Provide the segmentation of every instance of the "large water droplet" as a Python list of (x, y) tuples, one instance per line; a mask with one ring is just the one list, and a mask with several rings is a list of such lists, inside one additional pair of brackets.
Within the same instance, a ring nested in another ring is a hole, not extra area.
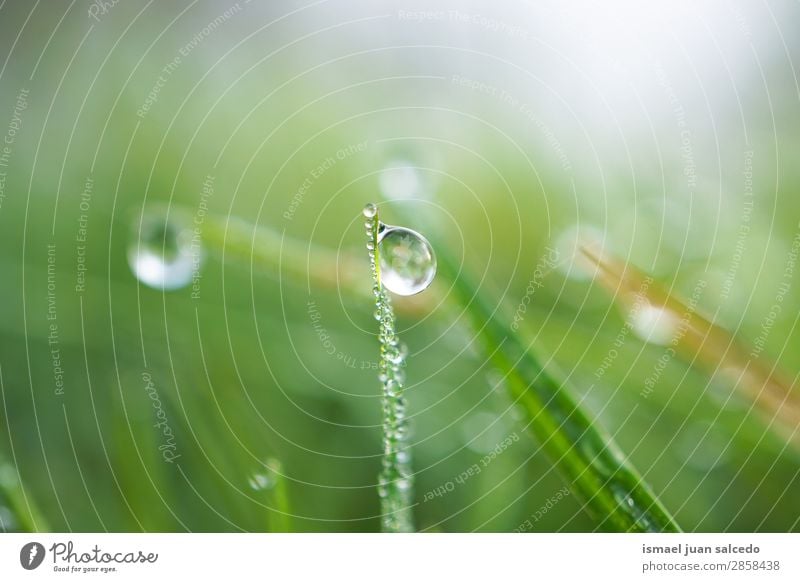
[(128, 253), (128, 258), (131, 269), (138, 280), (150, 287), (161, 290), (175, 290), (188, 285), (199, 271), (203, 257), (201, 242), (193, 240), (193, 231), (186, 221), (174, 211), (168, 214), (164, 209), (146, 211), (140, 219), (133, 222), (133, 238)]
[(388, 290), (398, 295), (407, 296), (416, 294), (426, 289), (431, 283), (436, 273), (436, 259), (430, 243), (420, 234), (407, 228), (387, 226), (382, 232), (379, 242), (379, 250), (381, 269), (381, 281)]

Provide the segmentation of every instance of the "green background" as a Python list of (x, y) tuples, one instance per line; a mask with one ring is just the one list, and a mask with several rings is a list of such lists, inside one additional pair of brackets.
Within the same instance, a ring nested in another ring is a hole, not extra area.
[[(380, 396), (374, 369), (378, 348), (360, 210), (367, 201), (379, 201), (386, 221), (421, 217), (411, 228), (437, 228), (491, 303), (514, 313), (540, 260), (572, 224), (589, 225), (604, 233), (615, 253), (687, 299), (699, 281), (708, 282), (697, 307), (750, 346), (762, 332), (800, 229), (797, 60), (800, 44), (786, 23), (797, 20), (798, 5), (783, 1), (767, 8), (707, 1), (693, 8), (575, 5), (514, 3), (501, 9), (484, 3), (437, 3), (436, 13), (412, 17), (405, 2), (120, 2), (93, 19), (90, 3), (6, 1), (0, 5), (0, 140), (12, 123), (20, 90), (29, 91), (12, 149), (0, 214), (1, 517), (8, 532), (28, 528), (15, 509), (17, 472), (28, 503), (38, 506), (37, 529), (85, 531), (273, 531), (287, 528), (281, 494), (247, 485), (268, 458), (278, 458), (295, 531), (375, 531), (379, 528)], [(630, 334), (605, 375), (594, 376), (626, 322), (609, 292), (557, 270), (545, 275), (522, 324), (545, 365), (574, 388), (588, 411), (617, 441), (685, 530), (788, 531), (800, 528), (800, 451), (766, 425), (727, 381), (672, 358), (648, 399), (639, 393), (665, 351)], [(418, 528), (430, 531), (512, 531), (538, 513), (565, 484), (528, 434), (457, 311), (438, 301), (448, 289), (443, 281), (417, 300), (397, 299), (400, 333), (410, 348), (407, 394), (412, 421)], [(166, 293), (138, 284), (127, 263), (133, 225), (143, 208), (158, 202), (194, 216), (208, 175), (215, 177), (209, 210), (223, 227), (230, 217), (246, 242), (255, 224), (276, 234), (267, 261), (252, 261), (249, 245), (206, 244), (199, 299), (188, 288)], [(793, 376), (800, 365), (796, 320), (800, 299), (793, 285), (765, 342), (763, 356)], [(597, 525), (570, 494), (535, 520), (533, 531), (591, 531)], [(48, 317), (48, 250), (55, 244), (54, 289), (64, 394), (55, 391)], [(167, 464), (143, 373), (151, 374), (181, 458)], [(393, 199), (380, 186), (393, 164), (410, 167), (419, 184), (412, 201)], [(426, 502), (425, 494), (451, 482), (514, 433), (522, 437), (473, 477)], [(80, 218), (86, 214), (86, 290), (76, 292)], [(308, 313), (312, 300), (336, 353), (328, 354)], [(304, 275), (311, 270), (339, 273), (348, 285)], [(80, 208), (86, 178), (94, 180), (88, 212)], [(148, 112), (140, 111), (162, 75), (162, 85)], [(339, 160), (336, 152), (358, 143), (366, 147)], [(311, 175), (311, 184), (286, 218), (300, 187)], [(312, 173), (331, 156), (337, 161), (317, 177)]]

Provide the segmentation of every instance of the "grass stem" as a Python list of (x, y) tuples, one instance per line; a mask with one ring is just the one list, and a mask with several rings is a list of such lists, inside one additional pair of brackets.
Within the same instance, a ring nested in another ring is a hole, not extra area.
[(395, 330), (395, 318), (391, 300), (387, 291), (381, 282), (379, 246), (379, 236), (380, 222), (377, 209), (374, 205), (368, 205), (365, 210), (368, 241), (367, 245), (373, 281), (373, 291), (379, 328), (380, 355), (378, 369), (383, 392), (383, 449), (382, 470), (379, 477), (379, 494), (381, 501), (383, 531), (398, 533), (414, 531), (412, 507), (413, 493), (413, 475), (411, 467), (411, 455), (408, 445), (408, 425), (404, 392), (404, 374), (405, 348), (400, 342)]

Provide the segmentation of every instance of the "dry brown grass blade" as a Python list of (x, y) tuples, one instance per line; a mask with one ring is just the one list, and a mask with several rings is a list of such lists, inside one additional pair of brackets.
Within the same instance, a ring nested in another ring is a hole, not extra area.
[[(363, 278), (366, 261), (361, 255), (349, 250), (338, 251), (291, 237), (267, 226), (255, 226), (241, 219), (210, 216), (205, 221), (203, 236), (207, 247), (214, 250), (221, 249), (226, 261), (233, 261), (251, 267), (258, 272), (275, 276), (281, 271), (288, 284), (344, 290), (346, 296), (358, 298), (361, 303), (373, 301), (371, 284)], [(397, 311), (416, 316), (429, 313), (436, 303), (433, 294), (424, 294), (409, 298), (398, 305)]]
[(800, 447), (800, 395), (785, 374), (761, 355), (753, 356), (753, 351), (726, 330), (700, 315), (694, 307), (677, 298), (634, 267), (615, 258), (591, 245), (581, 244), (578, 249), (596, 271), (596, 280), (610, 293), (627, 314), (644, 306), (663, 310), (666, 317), (676, 322), (679, 331), (671, 345), (679, 356), (692, 365), (701, 367), (711, 374), (720, 374), (735, 385), (740, 394), (753, 403), (769, 425), (796, 447)]

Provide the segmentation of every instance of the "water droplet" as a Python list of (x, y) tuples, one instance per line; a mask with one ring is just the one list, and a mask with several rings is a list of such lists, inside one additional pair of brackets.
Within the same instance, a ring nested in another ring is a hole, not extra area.
[(403, 227), (387, 227), (381, 236), (379, 242), (379, 251), (381, 267), (381, 281), (388, 290), (398, 295), (407, 296), (416, 294), (426, 289), (431, 283), (436, 273), (436, 259), (430, 243), (419, 233)]
[[(370, 218), (370, 219), (375, 217), (377, 213), (377, 206), (373, 203), (368, 203), (363, 210), (363, 214), (366, 218)], [(371, 222), (366, 223), (371, 227)]]
[(423, 194), (423, 186), (424, 182), (417, 167), (407, 160), (394, 160), (384, 167), (379, 176), (379, 188), (384, 197), (389, 200), (407, 200), (421, 197)]
[(248, 481), (248, 483), (252, 489), (256, 491), (260, 491), (268, 489), (272, 487), (274, 483), (272, 479), (267, 475), (263, 473), (255, 473)]
[(385, 382), (385, 390), (387, 395), (391, 397), (396, 397), (399, 393), (399, 387), (397, 382), (394, 379), (390, 379)]
[(629, 322), (632, 330), (638, 337), (646, 342), (664, 346), (670, 344), (679, 332), (680, 319), (672, 310), (646, 303), (631, 311)]
[(392, 350), (387, 356), (388, 361), (393, 364), (399, 365), (403, 363), (405, 359), (405, 356), (397, 350)]
[(469, 449), (482, 455), (490, 453), (510, 435), (509, 426), (505, 420), (492, 413), (480, 411), (470, 415), (466, 418), (461, 426), (461, 436)]
[(404, 384), (406, 380), (406, 376), (405, 371), (398, 366), (394, 366), (392, 371), (396, 380), (401, 384)]
[(388, 484), (387, 479), (383, 476), (379, 477), (378, 489), (379, 497), (384, 498), (388, 497)]
[(174, 290), (184, 287), (190, 283), (201, 266), (203, 254), (199, 241), (193, 240), (193, 232), (187, 221), (174, 211), (169, 213), (165, 210), (147, 210), (140, 220), (135, 220), (133, 226), (133, 240), (129, 246), (128, 258), (131, 269), (139, 281), (150, 287), (161, 290)]
[(637, 527), (643, 531), (658, 531), (658, 526), (654, 524), (642, 508), (639, 506), (631, 495), (630, 491), (625, 485), (615, 482), (611, 482), (610, 487), (617, 502), (635, 521)]
[(676, 456), (693, 468), (705, 474), (713, 469), (721, 467), (728, 462), (729, 442), (720, 432), (720, 428), (710, 421), (699, 421), (686, 427), (680, 432), (675, 441), (675, 445), (672, 449)]
[(17, 529), (18, 527), (16, 520), (13, 514), (10, 509), (4, 506), (0, 505), (0, 533), (9, 533)]

